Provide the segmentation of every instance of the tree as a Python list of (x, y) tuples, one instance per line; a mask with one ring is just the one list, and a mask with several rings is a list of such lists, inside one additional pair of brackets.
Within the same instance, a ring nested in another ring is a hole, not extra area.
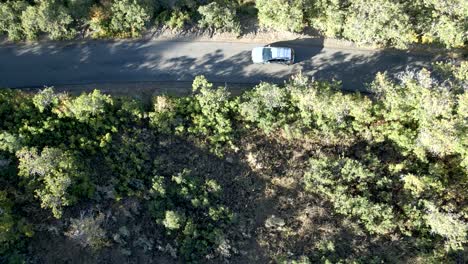
[(288, 30), (298, 32), (302, 30), (304, 26), (303, 8), (303, 1), (299, 0), (256, 0), (256, 6), (258, 10), (258, 16), (259, 22), (262, 26), (279, 30)]
[(236, 16), (236, 10), (234, 4), (226, 5), (221, 5), (216, 2), (213, 2), (207, 5), (201, 6), (198, 8), (198, 12), (202, 15), (202, 19), (199, 21), (199, 25), (203, 27), (207, 27), (212, 28), (217, 30), (228, 31), (240, 34), (240, 24)]
[(41, 113), (47, 110), (50, 110), (59, 103), (59, 99), (60, 95), (54, 93), (53, 89), (49, 87), (48, 87), (35, 94), (33, 98), (33, 103), (35, 106)]
[(346, 10), (345, 6), (348, 2), (341, 0), (308, 0), (305, 4), (305, 15), (311, 26), (321, 31), (321, 33), (328, 37), (342, 37), (343, 26), (346, 15)]
[(401, 75), (401, 84), (395, 84), (384, 75), (378, 75), (372, 86), (372, 90), (378, 95), (381, 103), (379, 114), (385, 122), (381, 125), (375, 126), (376, 134), (380, 134), (394, 142), (407, 153), (412, 152), (425, 161), (428, 154), (432, 156), (443, 157), (459, 153), (464, 156), (467, 142), (461, 137), (466, 129), (466, 121), (457, 117), (455, 113), (458, 105), (463, 105), (465, 96), (456, 94), (458, 90), (456, 84), (446, 83), (449, 87), (445, 87), (436, 80), (432, 78), (430, 72), (424, 69), (418, 72), (407, 72)]
[(90, 10), (90, 9), (95, 1), (93, 0), (65, 0), (67, 8), (70, 10), (70, 15), (76, 20), (80, 20), (84, 22), (87, 18), (89, 14)]
[(91, 123), (95, 118), (101, 117), (106, 114), (113, 102), (109, 95), (103, 95), (99, 90), (95, 90), (91, 93), (87, 94), (83, 94), (74, 99), (68, 98), (63, 98), (62, 104), (55, 107), (53, 111), (61, 117), (71, 117), (81, 122), (87, 123)]
[(26, 1), (9, 1), (4, 3), (0, 3), (0, 32), (6, 32), (10, 40), (15, 41), (23, 40), (25, 36), (24, 35), (23, 29), (21, 25), (21, 13), (26, 10), (29, 5)]
[(15, 224), (16, 220), (13, 215), (13, 202), (7, 198), (7, 194), (4, 190), (0, 190), (0, 254), (2, 255), (6, 254), (9, 248), (18, 240), (20, 236), (20, 232), (17, 232)]
[(364, 166), (361, 162), (346, 158), (336, 160), (325, 157), (319, 157), (321, 158), (311, 159), (309, 169), (305, 176), (306, 190), (324, 195), (331, 201), (336, 211), (342, 214), (358, 218), (370, 233), (387, 234), (394, 232), (397, 227), (396, 216), (396, 212), (391, 205), (391, 195), (385, 193), (387, 189), (392, 187), (390, 178), (383, 175), (378, 175)]
[(359, 43), (375, 43), (404, 48), (410, 43), (416, 41), (416, 35), (410, 23), (410, 17), (403, 12), (404, 6), (398, 2), (387, 0), (378, 0), (370, 2), (363, 0), (352, 0), (347, 12), (343, 28), (343, 37)]
[(194, 95), (192, 100), (188, 101), (187, 109), (188, 111), (188, 125), (187, 131), (192, 134), (200, 136), (208, 141), (211, 148), (216, 154), (221, 155), (221, 149), (226, 146), (233, 147), (233, 130), (232, 117), (236, 108), (236, 101), (229, 101), (230, 94), (225, 87), (213, 88), (213, 84), (208, 82), (204, 76), (198, 76), (193, 80), (192, 89)]
[(78, 197), (91, 195), (92, 187), (88, 181), (89, 175), (86, 174), (85, 168), (71, 152), (62, 150), (57, 148), (50, 148), (46, 147), (39, 153), (36, 148), (27, 149), (25, 148), (17, 152), (19, 175), (24, 178), (25, 183), (35, 192), (35, 196), (41, 200), (41, 207), (51, 209), (53, 214), (56, 218), (60, 218), (64, 207), (77, 203)]
[(239, 106), (239, 112), (245, 120), (256, 124), (262, 130), (267, 133), (271, 132), (275, 129), (282, 127), (286, 122), (288, 103), (288, 99), (286, 90), (274, 84), (266, 83), (262, 82), (250, 91), (245, 93)]
[(145, 28), (145, 24), (149, 21), (150, 17), (150, 13), (142, 5), (138, 4), (136, 0), (116, 0), (111, 7), (111, 11), (110, 30), (115, 34), (122, 37), (138, 37), (141, 33), (141, 31)]
[(417, 28), (421, 36), (421, 41), (424, 43), (438, 42), (444, 45), (448, 48), (460, 47), (464, 47), (468, 39), (468, 34), (466, 34), (468, 28), (468, 24), (466, 21), (466, 15), (468, 12), (468, 2), (461, 0), (452, 0), (448, 1), (436, 0), (419, 0), (417, 1), (411, 1), (409, 7), (409, 11), (415, 18), (416, 22), (414, 26)]
[(22, 25), (28, 40), (35, 40), (39, 32), (43, 32), (48, 33), (50, 38), (54, 40), (63, 39), (71, 39), (76, 33), (75, 29), (71, 28), (73, 20), (68, 11), (63, 5), (55, 0), (42, 0), (35, 6), (29, 6), (22, 14), (21, 21), (22, 19)]

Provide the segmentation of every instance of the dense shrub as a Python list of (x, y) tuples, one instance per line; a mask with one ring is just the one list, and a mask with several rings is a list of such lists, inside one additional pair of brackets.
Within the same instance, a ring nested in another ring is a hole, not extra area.
[(305, 15), (311, 26), (321, 31), (325, 36), (330, 37), (341, 37), (344, 22), (346, 14), (344, 7), (346, 4), (346, 2), (341, 0), (319, 0), (317, 1), (307, 1), (305, 12)]
[[(325, 158), (313, 159), (310, 162), (310, 169), (305, 175), (306, 188), (311, 191), (324, 195), (331, 201), (338, 212), (345, 215), (359, 218), (369, 232), (381, 234), (387, 234), (393, 232), (397, 228), (396, 217), (396, 213), (390, 204), (393, 198), (389, 190), (393, 188), (391, 178), (377, 174), (358, 161), (346, 158), (337, 160)], [(368, 166), (372, 168), (378, 164), (378, 160), (369, 160), (374, 163)]]
[(409, 15), (402, 12), (404, 5), (394, 1), (384, 0), (376, 0), (371, 2), (363, 0), (352, 0), (345, 17), (342, 36), (346, 38), (359, 43), (378, 43), (403, 48), (409, 43), (415, 41), (416, 35), (412, 29)]
[(222, 188), (213, 180), (206, 180), (186, 169), (183, 171), (171, 177), (157, 176), (153, 177), (153, 186), (152, 190), (153, 198), (150, 209), (155, 217), (157, 223), (165, 227), (168, 236), (176, 240), (180, 256), (189, 261), (198, 261), (204, 258), (207, 254), (212, 253), (215, 248), (223, 241), (226, 230), (231, 224), (233, 220), (233, 215), (228, 208), (220, 204), (219, 197)]
[(21, 16), (22, 12), (26, 10), (29, 4), (25, 1), (9, 1), (4, 3), (0, 3), (0, 32), (6, 32), (10, 40), (17, 41), (24, 39), (24, 33), (23, 29), (21, 25)]
[(261, 83), (243, 95), (242, 101), (239, 106), (240, 113), (245, 120), (254, 123), (265, 132), (268, 133), (280, 127), (286, 123), (288, 119), (288, 106), (289, 108), (287, 91), (277, 85), (268, 83)]
[(89, 197), (93, 191), (93, 187), (89, 182), (89, 175), (84, 171), (85, 166), (81, 164), (77, 158), (73, 153), (55, 148), (46, 148), (39, 153), (36, 148), (28, 149), (23, 149), (17, 152), (19, 163), (18, 167), (20, 176), (24, 177), (24, 182), (34, 193), (37, 198), (41, 200), (41, 207), (51, 209), (56, 218), (60, 218), (64, 207), (76, 203), (79, 197)]
[(119, 192), (119, 195), (136, 195), (142, 192), (151, 180), (152, 165), (150, 161), (152, 156), (152, 150), (155, 139), (151, 131), (144, 129), (132, 129), (124, 132), (113, 140), (109, 153), (105, 158), (106, 163), (112, 174), (111, 178), (114, 185)]
[(229, 31), (241, 34), (241, 28), (237, 11), (249, 16), (257, 16), (260, 26), (281, 30), (301, 32), (307, 24), (318, 30), (327, 37), (343, 38), (360, 43), (367, 43), (404, 48), (414, 43), (435, 43), (450, 48), (465, 48), (468, 39), (466, 17), (468, 6), (464, 0), (418, 0), (409, 2), (401, 1), (379, 0), (368, 2), (360, 0), (258, 0), (253, 3), (243, 1), (169, 0), (160, 1), (142, 0), (117, 0), (107, 1), (85, 0), (56, 0), (22, 1), (15, 0), (0, 2), (0, 34), (7, 34), (9, 39), (16, 41), (27, 39), (34, 40), (42, 33), (47, 33), (51, 39), (67, 39), (75, 36), (76, 32), (87, 33), (93, 38), (138, 37), (146, 27), (152, 23), (165, 25), (172, 29), (181, 30), (189, 21), (198, 22), (201, 26), (223, 31)]
[(240, 24), (236, 16), (236, 9), (234, 5), (217, 4), (217, 2), (213, 2), (209, 4), (198, 8), (198, 12), (202, 15), (202, 19), (198, 22), (201, 27), (206, 27), (211, 28), (216, 30), (227, 31), (233, 32), (239, 35), (241, 31)]
[(381, 103), (379, 110), (380, 119), (384, 121), (381, 125), (374, 126), (375, 134), (391, 140), (405, 151), (414, 153), (422, 159), (426, 159), (427, 155), (443, 158), (449, 155), (459, 154), (466, 164), (466, 150), (468, 146), (465, 139), (466, 129), (466, 114), (459, 111), (466, 105), (466, 95), (460, 89), (456, 82), (452, 83), (440, 83), (433, 79), (427, 69), (417, 72), (406, 72), (401, 75), (401, 84), (395, 84), (384, 75), (378, 75), (372, 86), (372, 90), (378, 95)]
[(457, 47), (463, 47), (466, 43), (468, 37), (466, 33), (467, 24), (464, 19), (468, 6), (465, 1), (455, 0), (448, 1), (432, 0), (426, 0), (406, 2), (399, 2), (382, 0), (370, 2), (359, 0), (344, 1), (340, 0), (322, 0), (318, 1), (306, 1), (304, 12), (304, 17), (309, 21), (310, 25), (320, 30), (327, 37), (341, 37), (362, 43), (374, 43), (403, 48), (412, 43), (430, 43), (435, 42), (443, 44), (448, 48)]
[(252, 122), (266, 133), (281, 129), (291, 136), (296, 137), (320, 138), (321, 142), (328, 142), (332, 144), (348, 142), (360, 137), (367, 138), (370, 132), (368, 128), (373, 119), (372, 114), (372, 104), (369, 99), (359, 94), (343, 94), (340, 90), (340, 83), (311, 81), (306, 77), (299, 74), (291, 78), (284, 88), (268, 83), (262, 83), (244, 94), (238, 110), (245, 121)]
[(58, 1), (52, 0), (48, 1), (39, 1), (38, 5), (32, 6), (28, 6), (25, 11), (22, 12), (21, 20), (25, 35), (28, 40), (35, 40), (40, 32), (48, 33), (50, 38), (55, 40), (60, 39), (70, 39), (76, 34), (76, 30), (71, 27), (73, 20), (67, 8)]
[(9, 250), (12, 244), (16, 243), (20, 236), (20, 234), (16, 229), (15, 224), (16, 220), (13, 215), (12, 208), (14, 204), (7, 197), (5, 191), (0, 191), (0, 254), (3, 255)]
[(256, 0), (256, 6), (258, 10), (258, 20), (262, 26), (280, 30), (288, 30), (298, 32), (302, 30), (304, 26), (303, 8), (303, 1), (297, 0)]
[[(444, 205), (450, 197), (444, 197), (437, 193), (437, 188), (443, 188), (447, 190), (458, 191), (454, 186), (447, 185), (443, 187), (442, 181), (445, 175), (437, 175), (430, 171), (428, 176), (420, 173), (416, 176), (409, 172), (410, 166), (400, 170), (392, 166), (383, 165), (376, 157), (369, 156), (363, 161), (346, 158), (326, 158), (326, 157), (311, 159), (309, 171), (305, 175), (305, 182), (307, 190), (326, 196), (331, 201), (337, 212), (352, 217), (357, 217), (369, 232), (385, 235), (386, 234), (399, 233), (412, 236), (417, 239), (430, 239), (431, 234), (438, 235), (444, 239), (447, 250), (460, 250), (467, 241), (467, 234), (468, 226), (461, 215), (451, 212), (456, 207)], [(435, 204), (449, 209), (449, 213), (445, 212)], [(427, 200), (439, 197), (433, 201)], [(404, 166), (402, 163), (396, 166)]]
[(141, 33), (145, 27), (145, 25), (149, 20), (151, 16), (149, 12), (145, 7), (141, 5), (135, 0), (117, 0), (112, 3), (111, 9), (111, 17), (109, 27), (112, 32), (118, 36), (123, 37), (138, 37)]
[(190, 17), (188, 13), (184, 11), (176, 10), (175, 11), (169, 12), (170, 11), (165, 11), (160, 14), (157, 19), (158, 22), (163, 23), (168, 27), (173, 30), (179, 30), (183, 29), (186, 23), (190, 21)]
[(214, 88), (212, 83), (208, 82), (204, 76), (197, 76), (192, 84), (193, 96), (177, 100), (166, 97), (158, 97), (155, 106), (155, 112), (150, 114), (151, 122), (154, 128), (162, 132), (166, 133), (172, 130), (178, 135), (188, 134), (196, 137), (203, 142), (206, 142), (209, 149), (218, 155), (222, 155), (222, 150), (228, 148), (235, 148), (233, 144), (234, 134), (233, 122), (237, 107), (237, 100), (230, 100), (230, 95), (225, 87)]

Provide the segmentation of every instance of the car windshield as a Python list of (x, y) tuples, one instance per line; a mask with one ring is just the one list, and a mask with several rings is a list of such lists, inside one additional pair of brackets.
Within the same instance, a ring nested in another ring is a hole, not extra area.
[(268, 61), (272, 59), (272, 55), (271, 48), (264, 48), (263, 51), (263, 57), (264, 61)]

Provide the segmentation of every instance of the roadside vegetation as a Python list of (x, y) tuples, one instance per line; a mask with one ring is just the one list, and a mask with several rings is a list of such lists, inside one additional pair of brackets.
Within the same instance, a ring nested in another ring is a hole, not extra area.
[(397, 79), (379, 73), (370, 86), (372, 94), (342, 93), (339, 82), (313, 81), (301, 75), (294, 76), (282, 86), (263, 82), (240, 96), (231, 96), (226, 87), (215, 87), (201, 75), (193, 81), (193, 94), (185, 97), (155, 96), (151, 107), (125, 97), (112, 97), (97, 91), (77, 96), (54, 92), (50, 87), (33, 94), (10, 90), (0, 90), (0, 263), (54, 263), (65, 262), (136, 261), (147, 263), (176, 259), (182, 262), (215, 263), (265, 263), (269, 261), (289, 263), (462, 263), (468, 261), (468, 196), (468, 98), (467, 94), (468, 64), (463, 62), (457, 65), (438, 63), (430, 70), (401, 72)]
[(47, 0), (28, 1), (21, 0), (1, 0), (0, 5), (0, 34), (5, 34), (12, 41), (35, 40), (46, 34), (52, 40), (69, 39), (85, 35), (94, 38), (137, 38), (147, 29), (153, 26), (165, 26), (175, 30), (180, 30), (188, 26), (196, 26), (218, 32), (226, 31), (241, 35), (244, 28), (241, 22), (247, 27), (256, 20), (260, 26), (277, 30), (301, 32), (307, 27), (311, 27), (326, 37), (347, 39), (361, 44), (374, 44), (391, 47), (406, 48), (413, 43), (426, 44), (431, 43), (449, 48), (466, 48), (468, 25), (467, 19), (468, 9), (468, 2), (463, 0), (428, 0), (406, 1), (378, 0), (371, 1), (357, 0), (241, 0), (234, 1), (226, 0), (160, 0), (156, 1), (144, 0)]

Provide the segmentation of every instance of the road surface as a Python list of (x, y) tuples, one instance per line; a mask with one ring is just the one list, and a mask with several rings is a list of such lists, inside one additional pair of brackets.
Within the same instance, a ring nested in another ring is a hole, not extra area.
[(102, 41), (56, 42), (33, 44), (8, 44), (0, 45), (0, 88), (31, 88), (47, 86), (58, 86), (109, 83), (166, 82), (182, 81), (188, 83), (197, 75), (205, 75), (210, 81), (243, 84), (254, 84), (264, 81), (281, 83), (292, 75), (301, 72), (316, 79), (329, 79), (334, 78), (343, 81), (344, 90), (364, 90), (365, 86), (378, 71), (398, 72), (408, 67), (428, 66), (435, 56), (409, 54), (404, 52), (325, 48), (315, 41), (310, 43), (306, 40), (285, 41), (273, 44), (295, 48), (297, 63), (291, 66), (281, 65), (253, 65), (250, 59), (250, 50), (260, 44), (204, 41), (165, 41), (132, 40), (128, 41)]

